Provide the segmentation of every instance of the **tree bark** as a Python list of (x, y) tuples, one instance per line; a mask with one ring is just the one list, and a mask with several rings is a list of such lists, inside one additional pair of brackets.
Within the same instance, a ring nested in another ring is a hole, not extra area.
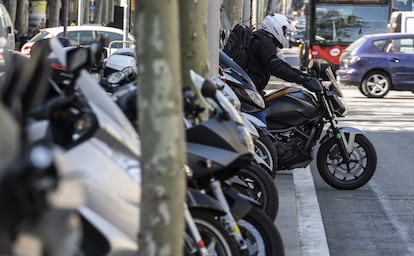
[(271, 14), (273, 11), (273, 7), (272, 9), (273, 4), (273, 0), (268, 0), (267, 3), (266, 15)]
[(184, 219), (184, 203), (186, 184), (185, 174), (183, 168), (185, 162), (184, 147), (184, 132), (182, 116), (181, 73), (178, 16), (178, 6), (176, 1), (152, 0), (136, 0), (137, 10), (135, 20), (135, 36), (137, 40), (137, 54), (139, 62), (139, 70), (138, 83), (140, 87), (138, 98), (139, 125), (142, 145), (142, 192), (140, 228), (138, 237), (139, 249), (139, 255), (183, 255)]
[(106, 4), (107, 1), (105, 0), (95, 1), (95, 8), (94, 15), (95, 15), (94, 19), (94, 23), (101, 24), (103, 21), (103, 9)]
[(83, 20), (77, 24), (83, 24), (87, 23), (86, 24), (90, 23), (90, 6), (89, 1), (83, 0), (82, 3), (83, 7), (82, 5), (83, 14), (82, 12), (82, 18)]
[(28, 11), (29, 1), (27, 0), (18, 0), (16, 8), (16, 10), (15, 29), (18, 31), (18, 35), (24, 37), (28, 36)]
[(189, 73), (191, 69), (206, 78), (209, 74), (210, 69), (208, 61), (208, 45), (207, 30), (208, 26), (207, 22), (208, 12), (208, 1), (195, 1), (179, 0), (180, 12), (180, 30), (181, 48), (182, 50), (181, 57), (183, 85), (191, 87), (192, 83)]
[(48, 23), (48, 27), (53, 27), (60, 26), (60, 10), (62, 6), (62, 4), (61, 0), (49, 0), (48, 3), (49, 18)]

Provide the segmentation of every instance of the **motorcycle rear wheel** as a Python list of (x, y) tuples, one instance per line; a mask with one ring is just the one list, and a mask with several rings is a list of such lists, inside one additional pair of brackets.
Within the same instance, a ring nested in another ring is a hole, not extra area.
[(342, 156), (337, 143), (337, 139), (333, 137), (329, 138), (326, 142), (320, 145), (317, 156), (317, 165), (319, 174), (327, 184), (337, 189), (348, 190), (353, 190), (361, 187), (367, 183), (371, 179), (375, 172), (377, 164), (377, 155), (374, 147), (367, 137), (361, 134), (356, 134), (352, 152), (349, 155), (350, 163), (345, 163)]

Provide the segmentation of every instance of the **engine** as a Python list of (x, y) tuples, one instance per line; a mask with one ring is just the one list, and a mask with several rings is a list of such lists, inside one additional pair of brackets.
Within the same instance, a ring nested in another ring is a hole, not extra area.
[(278, 132), (270, 131), (275, 136), (276, 140), (278, 156), (278, 170), (286, 170), (296, 168), (305, 167), (311, 162), (313, 158), (312, 153), (313, 148), (316, 144), (316, 140), (314, 132), (315, 127), (306, 126), (302, 126), (297, 128), (296, 127), (286, 131)]

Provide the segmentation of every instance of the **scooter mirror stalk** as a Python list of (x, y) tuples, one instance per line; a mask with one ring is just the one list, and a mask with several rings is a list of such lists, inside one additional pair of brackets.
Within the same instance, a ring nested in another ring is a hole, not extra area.
[(217, 88), (218, 87), (209, 80), (205, 80), (203, 83), (201, 90), (202, 95), (209, 98), (213, 98), (214, 99), (216, 94)]

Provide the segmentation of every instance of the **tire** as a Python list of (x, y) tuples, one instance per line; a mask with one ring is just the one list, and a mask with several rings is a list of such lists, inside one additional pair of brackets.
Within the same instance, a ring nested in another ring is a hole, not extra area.
[(271, 175), (273, 179), (276, 177), (277, 166), (278, 162), (278, 157), (277, 153), (276, 144), (272, 142), (272, 141), (264, 132), (259, 129), (258, 130), (259, 136), (260, 137), (254, 140), (255, 148), (255, 153), (264, 160), (269, 167), (272, 171)]
[(277, 228), (265, 213), (261, 210), (256, 208), (252, 208), (248, 215), (238, 221), (239, 226), (242, 234), (247, 244), (249, 251), (248, 255), (263, 256), (285, 256), (284, 247), (282, 238)]
[(320, 145), (317, 155), (317, 165), (319, 173), (325, 182), (336, 189), (349, 190), (356, 189), (366, 184), (371, 179), (375, 172), (377, 164), (377, 157), (375, 149), (369, 140), (364, 135), (356, 134), (353, 149), (349, 155), (351, 162), (348, 164), (344, 163), (335, 138), (333, 137), (329, 138), (326, 142)]
[(365, 89), (364, 90), (365, 86), (364, 88), (362, 85), (358, 87), (358, 88), (362, 95), (363, 94), (365, 96), (367, 96), (367, 93)]
[(373, 71), (368, 74), (364, 79), (361, 85), (361, 87), (360, 91), (364, 94), (365, 91), (368, 98), (382, 98), (387, 95), (391, 87), (391, 81), (389, 77), (385, 72), (379, 71)]
[(274, 181), (268, 173), (259, 166), (252, 165), (252, 166), (243, 169), (238, 173), (238, 177), (246, 183), (248, 187), (248, 189), (244, 187), (236, 187), (235, 189), (244, 194), (249, 196), (257, 201), (261, 204), (261, 209), (268, 215), (271, 220), (275, 220), (278, 213), (279, 205), (279, 200), (278, 191), (276, 185)]
[[(211, 255), (225, 256), (232, 255), (240, 256), (240, 249), (237, 243), (229, 233), (225, 229), (221, 223), (216, 216), (209, 212), (201, 209), (191, 209), (191, 214), (198, 229), (201, 235), (210, 254)], [(192, 251), (191, 248), (197, 248), (189, 244), (194, 243), (194, 242), (189, 235), (186, 235), (185, 244), (185, 256), (196, 255), (200, 255), (198, 251)], [(211, 244), (214, 244), (214, 250), (210, 251)]]

